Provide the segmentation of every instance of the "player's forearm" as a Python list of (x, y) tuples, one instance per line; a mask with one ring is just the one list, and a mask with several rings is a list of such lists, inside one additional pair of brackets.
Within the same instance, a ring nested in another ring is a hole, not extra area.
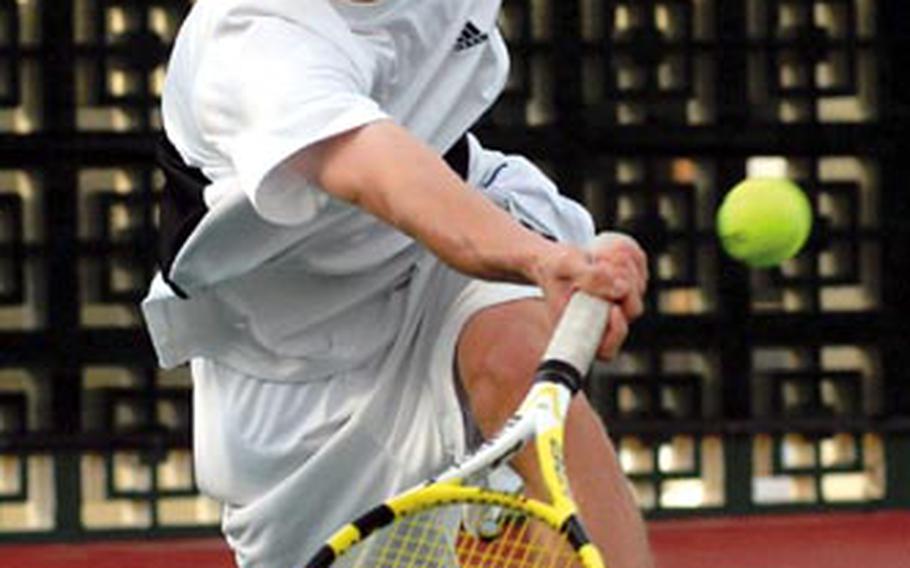
[[(522, 227), (508, 214), (461, 180), (433, 153), (428, 156), (415, 156), (414, 167), (399, 176), (390, 177), (389, 185), (394, 191), (390, 194), (383, 192), (368, 195), (365, 199), (390, 200), (366, 208), (376, 214), (384, 210), (390, 214), (388, 220), (401, 230), (421, 241), (446, 263), (463, 272), (482, 278), (520, 282), (536, 282), (538, 262), (552, 249), (552, 243)], [(398, 200), (399, 193), (395, 190), (396, 178), (403, 181), (415, 191), (405, 199)]]
[(457, 270), (481, 278), (521, 282), (537, 282), (536, 273), (540, 260), (558, 246), (516, 224), (511, 217), (462, 181), (429, 149), (401, 128), (389, 122), (373, 124), (325, 142), (305, 153), (299, 167), (327, 191), (366, 210), (420, 241), (445, 262)]

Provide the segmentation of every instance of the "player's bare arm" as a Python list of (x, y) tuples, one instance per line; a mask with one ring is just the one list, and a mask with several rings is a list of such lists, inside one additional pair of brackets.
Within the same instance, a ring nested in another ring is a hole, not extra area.
[(643, 312), (642, 298), (648, 277), (644, 251), (630, 238), (618, 238), (591, 253), (546, 239), (514, 222), (510, 216), (465, 183), (428, 147), (391, 121), (380, 121), (317, 144), (293, 159), (292, 166), (334, 196), (357, 205), (421, 242), (442, 260), (459, 271), (480, 278), (536, 284), (542, 288), (553, 312), (559, 312), (572, 291), (577, 288), (615, 303), (610, 328), (597, 353), (605, 359), (613, 356), (626, 335), (628, 323)]

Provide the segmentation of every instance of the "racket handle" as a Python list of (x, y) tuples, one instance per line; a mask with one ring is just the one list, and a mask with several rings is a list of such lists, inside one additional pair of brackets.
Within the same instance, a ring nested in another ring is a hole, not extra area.
[[(604, 332), (609, 322), (610, 305), (608, 301), (590, 295), (584, 292), (576, 292), (570, 299), (556, 327), (544, 356), (544, 361), (557, 360), (569, 364), (581, 375), (586, 374), (594, 358)], [(607, 232), (597, 235), (588, 248), (619, 238), (624, 238), (621, 234)]]
[(583, 292), (576, 292), (570, 300), (552, 336), (544, 357), (546, 361), (557, 360), (569, 364), (582, 376), (586, 374), (595, 356), (609, 318), (610, 304), (606, 301)]

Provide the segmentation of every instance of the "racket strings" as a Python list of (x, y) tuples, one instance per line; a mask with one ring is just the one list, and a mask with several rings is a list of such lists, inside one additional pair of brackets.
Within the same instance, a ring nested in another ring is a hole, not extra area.
[(355, 568), (569, 568), (580, 566), (575, 551), (562, 535), (545, 524), (518, 511), (507, 511), (501, 519), (497, 536), (490, 538), (480, 537), (461, 523), (467, 507), (477, 507), (458, 504), (437, 507), (400, 520), (372, 535), (349, 550), (337, 565)]
[(570, 568), (579, 565), (574, 549), (568, 543), (563, 536), (548, 526), (532, 518), (511, 515), (501, 522), (499, 536), (494, 539), (488, 539), (465, 532), (461, 533), (458, 538), (457, 548), (460, 565), (465, 568), (491, 567), (496, 568)]
[[(376, 566), (385, 566), (399, 568), (416, 568), (454, 565), (445, 563), (445, 555), (450, 553), (451, 545), (447, 533), (445, 523), (440, 523), (440, 519), (423, 519), (419, 516), (401, 521), (389, 531), (382, 546), (378, 545), (377, 562)], [(366, 564), (365, 566), (374, 566), (374, 564)]]

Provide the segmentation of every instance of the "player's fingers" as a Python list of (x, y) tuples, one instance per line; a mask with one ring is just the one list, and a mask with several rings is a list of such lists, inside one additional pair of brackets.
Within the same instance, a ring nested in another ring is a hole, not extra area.
[(595, 264), (615, 269), (621, 267), (634, 277), (634, 282), (642, 286), (646, 285), (649, 276), (646, 256), (642, 249), (633, 241), (622, 240), (610, 247), (596, 251), (592, 258)]
[(613, 278), (617, 280), (615, 290), (618, 295), (614, 300), (627, 307), (626, 316), (635, 318), (641, 315), (642, 304), (641, 299), (647, 289), (647, 278), (640, 270), (636, 261), (628, 257), (618, 262), (611, 272)]
[(622, 311), (627, 321), (633, 321), (641, 316), (644, 312), (644, 302), (642, 293), (640, 291), (636, 290), (623, 298), (618, 304)]
[(606, 299), (615, 300), (621, 297), (619, 293), (621, 290), (622, 282), (616, 279), (611, 266), (598, 262), (594, 262), (583, 267), (576, 276), (575, 283), (576, 288), (594, 296)]
[(629, 292), (638, 295), (643, 295), (646, 289), (648, 280), (647, 269), (642, 266), (639, 256), (630, 254), (624, 257), (620, 261), (622, 266), (622, 270), (631, 283)]
[(596, 259), (606, 260), (614, 258), (622, 258), (632, 263), (640, 280), (643, 284), (642, 291), (646, 286), (650, 276), (647, 256), (644, 250), (637, 241), (628, 235), (620, 233), (609, 233), (613, 238), (610, 239), (597, 249), (593, 251)]
[(639, 293), (643, 284), (642, 278), (631, 257), (623, 255), (611, 255), (613, 256), (596, 258), (582, 279), (581, 287), (590, 293), (598, 295), (614, 301), (619, 301), (631, 293)]
[(609, 325), (598, 349), (598, 358), (602, 360), (609, 361), (616, 357), (624, 342), (628, 334), (628, 323), (623, 312), (619, 307), (614, 305), (611, 308)]
[(616, 260), (622, 268), (615, 271), (630, 282), (627, 292), (620, 302), (624, 307), (627, 318), (634, 319), (640, 316), (643, 312), (643, 305), (642, 298), (645, 294), (648, 282), (648, 275), (646, 259), (640, 249), (636, 249)]
[(624, 297), (620, 303), (626, 316), (628, 321), (633, 321), (642, 315), (644, 311), (644, 297), (647, 286), (647, 274), (641, 270), (641, 266), (638, 259), (629, 258), (627, 261), (627, 271), (631, 276), (633, 283), (628, 295)]
[(620, 307), (627, 322), (638, 318), (643, 312), (642, 296), (646, 285), (646, 277), (643, 253), (635, 241), (628, 237), (618, 238), (607, 246), (583, 256), (578, 250), (567, 250), (562, 254), (554, 257), (549, 269), (549, 276), (546, 280), (545, 293), (553, 315), (557, 318), (573, 290), (582, 290), (592, 295), (606, 299)]

